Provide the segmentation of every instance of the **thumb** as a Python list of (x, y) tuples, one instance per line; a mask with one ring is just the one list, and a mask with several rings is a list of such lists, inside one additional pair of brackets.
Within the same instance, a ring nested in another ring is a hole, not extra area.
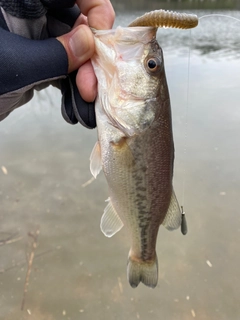
[(83, 24), (77, 27), (70, 32), (59, 37), (56, 39), (61, 42), (65, 49), (68, 57), (68, 73), (78, 69), (84, 63), (91, 58), (94, 52), (94, 42), (93, 35), (89, 27)]

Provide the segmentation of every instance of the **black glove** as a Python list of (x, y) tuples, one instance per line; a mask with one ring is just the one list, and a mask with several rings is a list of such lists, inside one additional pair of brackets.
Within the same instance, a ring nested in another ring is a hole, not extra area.
[(62, 95), (63, 93), (62, 100), (63, 100), (62, 107), (62, 114), (64, 118), (68, 123), (73, 124), (80, 123), (88, 128), (92, 128), (96, 127), (95, 112), (94, 106), (94, 102), (88, 103), (82, 99), (76, 86), (76, 77), (77, 71), (70, 74), (66, 79), (62, 80)]
[(0, 1), (0, 59), (1, 63), (0, 74), (0, 121), (7, 117), (10, 112), (29, 101), (33, 96), (34, 90), (40, 90), (50, 85), (60, 88), (63, 94), (62, 101), (62, 113), (65, 120), (71, 124), (75, 124), (79, 122), (88, 128), (94, 128), (96, 125), (94, 107), (94, 103), (87, 103), (81, 97), (76, 86), (76, 71), (68, 76), (68, 60), (66, 52), (62, 44), (54, 38), (70, 31), (80, 12), (77, 6), (72, 6), (76, 1), (62, 0), (45, 0), (39, 1), (24, 0), (16, 1), (10, 0)]

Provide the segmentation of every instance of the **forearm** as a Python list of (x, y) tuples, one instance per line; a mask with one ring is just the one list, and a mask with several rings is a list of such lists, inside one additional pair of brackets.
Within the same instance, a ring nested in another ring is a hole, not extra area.
[(60, 42), (53, 38), (44, 40), (31, 40), (7, 31), (0, 28), (0, 37), (1, 41), (0, 52), (0, 59), (1, 63), (0, 74), (0, 121), (4, 119), (11, 111), (29, 101), (33, 95), (34, 88), (41, 88), (46, 87), (56, 79), (63, 78), (67, 75), (68, 69), (68, 60), (66, 52)]
[(61, 44), (56, 39), (36, 40), (30, 40), (6, 31), (0, 28), (0, 37), (1, 41), (0, 52), (0, 59), (1, 63), (0, 74), (0, 95), (13, 91), (21, 89), (22, 87), (41, 82), (47, 79), (51, 81), (51, 79), (67, 75), (68, 69), (68, 60), (66, 52)]
[[(89, 61), (94, 53), (94, 39), (91, 30), (86, 26), (87, 22), (98, 29), (111, 28), (114, 18), (114, 13), (109, 0), (87, 0), (79, 1), (74, 5), (76, 1), (66, 0), (8, 0), (0, 1), (2, 16), (0, 20), (0, 37), (1, 41), (0, 54), (1, 63), (0, 78), (0, 120), (4, 119), (11, 111), (27, 102), (32, 98), (34, 89), (38, 90), (47, 87), (50, 83), (62, 89), (62, 111), (64, 119), (71, 124), (75, 124), (79, 122), (89, 128), (96, 127), (94, 108), (94, 101), (97, 89), (95, 76), (91, 65)], [(43, 4), (44, 10), (37, 6)], [(80, 11), (84, 14), (79, 17)], [(24, 7), (23, 13), (20, 6)]]

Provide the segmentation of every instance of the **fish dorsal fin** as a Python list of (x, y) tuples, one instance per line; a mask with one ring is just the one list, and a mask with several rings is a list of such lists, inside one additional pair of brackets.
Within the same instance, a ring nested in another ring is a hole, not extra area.
[(106, 237), (111, 237), (119, 231), (120, 231), (123, 226), (123, 222), (122, 221), (113, 207), (111, 201), (109, 197), (109, 199), (105, 201), (109, 201), (109, 202), (105, 209), (102, 217), (101, 220), (100, 226), (101, 230)]
[(90, 170), (94, 178), (96, 179), (97, 176), (100, 172), (102, 168), (101, 154), (101, 150), (100, 146), (99, 141), (97, 141), (91, 153), (90, 158)]
[(167, 230), (171, 231), (176, 229), (180, 227), (182, 220), (182, 213), (176, 197), (174, 190), (173, 189), (172, 194), (170, 204), (166, 215), (164, 220), (162, 224), (164, 225)]

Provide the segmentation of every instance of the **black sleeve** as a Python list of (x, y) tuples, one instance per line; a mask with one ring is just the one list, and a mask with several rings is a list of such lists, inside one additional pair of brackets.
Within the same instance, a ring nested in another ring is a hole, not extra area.
[(77, 18), (79, 17), (80, 13), (80, 9), (75, 5), (74, 7), (70, 8), (65, 8), (56, 10), (54, 9), (50, 9), (47, 14), (64, 23), (70, 26), (72, 28)]
[(75, 0), (21, 0), (0, 0), (0, 6), (4, 8), (8, 13), (16, 17), (23, 19), (36, 19), (46, 14), (49, 9), (59, 10), (60, 9), (73, 7), (75, 3)]
[(51, 81), (51, 79), (58, 78), (67, 74), (68, 70), (68, 58), (65, 49), (59, 41), (53, 38), (42, 40), (31, 40), (17, 35), (0, 28), (0, 37), (1, 41), (0, 50), (0, 95), (4, 94), (8, 92), (14, 91), (32, 84), (41, 82), (45, 80)]
[(73, 7), (76, 1), (74, 0), (41, 0), (42, 4), (46, 7), (52, 9), (56, 9), (69, 8)]

